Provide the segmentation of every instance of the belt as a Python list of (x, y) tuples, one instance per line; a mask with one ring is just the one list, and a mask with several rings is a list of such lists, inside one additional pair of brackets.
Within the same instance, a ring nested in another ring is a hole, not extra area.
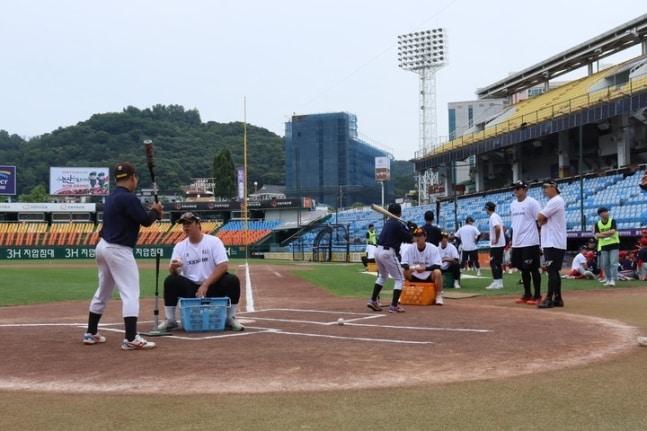
[(382, 249), (387, 251), (391, 249), (391, 247), (381, 245), (377, 246), (382, 248)]

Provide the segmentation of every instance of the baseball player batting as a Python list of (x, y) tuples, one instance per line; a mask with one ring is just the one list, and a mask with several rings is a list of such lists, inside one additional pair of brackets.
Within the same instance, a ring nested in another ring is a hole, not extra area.
[(114, 170), (117, 187), (106, 200), (104, 208), (103, 227), (100, 232), (100, 239), (96, 249), (96, 260), (98, 267), (98, 276), (99, 286), (90, 304), (87, 330), (83, 337), (83, 344), (92, 345), (105, 342), (106, 338), (98, 333), (98, 325), (114, 289), (117, 289), (122, 301), (122, 312), (125, 328), (125, 337), (120, 348), (124, 350), (138, 350), (155, 348), (155, 343), (146, 340), (137, 334), (137, 322), (139, 311), (139, 300), (140, 292), (138, 268), (133, 253), (140, 226), (149, 226), (162, 216), (162, 206), (157, 202), (152, 205), (151, 211), (146, 211), (134, 192), (138, 184), (138, 177), (134, 167), (129, 163), (125, 162), (117, 165)]
[(409, 230), (416, 227), (413, 223), (406, 223), (400, 219), (401, 213), (401, 205), (393, 203), (389, 205), (388, 210), (395, 218), (389, 218), (384, 224), (378, 240), (378, 244), (375, 254), (375, 259), (378, 270), (378, 276), (374, 286), (373, 295), (366, 306), (375, 311), (381, 311), (382, 309), (378, 301), (379, 294), (384, 284), (390, 275), (394, 280), (394, 284), (392, 302), (388, 310), (391, 314), (405, 311), (398, 303), (402, 288), (404, 278), (400, 264), (399, 259), (400, 248), (402, 243), (410, 243), (414, 240)]

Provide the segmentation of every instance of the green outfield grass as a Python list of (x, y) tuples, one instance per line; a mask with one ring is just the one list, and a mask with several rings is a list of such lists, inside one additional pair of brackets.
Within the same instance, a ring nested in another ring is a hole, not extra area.
[[(0, 263), (3, 283), (0, 287), (0, 306), (21, 305), (69, 300), (85, 300), (91, 297), (97, 287), (97, 270), (93, 260), (79, 260), (73, 261), (54, 260), (50, 261), (24, 261), (8, 263)], [(289, 266), (289, 270), (296, 276), (307, 282), (323, 288), (336, 295), (350, 297), (367, 297), (371, 294), (375, 276), (363, 273), (363, 266), (359, 264), (329, 263), (300, 263), (296, 266), (294, 262), (275, 260), (258, 260), (252, 259), (248, 262), (253, 265), (279, 264)], [(504, 289), (491, 291), (483, 289), (490, 283), (490, 272), (484, 269), (483, 274), (484, 278), (463, 278), (461, 282), (462, 289), (457, 292), (472, 293), (488, 296), (511, 295), (520, 295), (521, 287), (518, 283), (520, 277), (518, 273), (504, 275)], [(154, 295), (155, 275), (151, 260), (139, 261), (144, 266), (140, 271), (141, 297), (150, 297)], [(604, 287), (598, 281), (562, 279), (564, 291), (575, 290), (609, 289)], [(617, 287), (634, 287), (645, 286), (644, 282), (637, 281), (619, 282)], [(233, 259), (230, 263), (230, 272), (236, 273), (238, 266), (245, 262), (241, 259)], [(160, 287), (166, 274), (165, 263), (161, 264)], [(392, 289), (393, 281), (389, 280), (385, 287), (385, 293)], [(545, 289), (547, 281), (545, 274), (541, 286)], [(475, 274), (468, 271), (469, 276)]]
[[(294, 275), (308, 282), (321, 287), (339, 296), (358, 297), (365, 297), (370, 296), (375, 280), (375, 276), (363, 273), (363, 266), (359, 264), (337, 265), (332, 267), (327, 264), (317, 264), (301, 269), (297, 267), (293, 271)], [(518, 295), (522, 292), (522, 286), (518, 283), (520, 279), (520, 273), (504, 274), (504, 289), (496, 290), (484, 290), (486, 286), (492, 281), (490, 278), (491, 274), (489, 270), (482, 270), (483, 278), (461, 278), (461, 289), (455, 291), (465, 293), (474, 293), (487, 296)], [(611, 289), (594, 280), (582, 280), (562, 279), (562, 285), (565, 292), (573, 290)], [(635, 281), (618, 282), (616, 287), (634, 287), (645, 286), (645, 282)], [(547, 287), (547, 275), (542, 276), (542, 290)], [(388, 290), (392, 288), (393, 281), (389, 280), (384, 288)], [(467, 275), (475, 275), (470, 270)], [(449, 292), (455, 289), (448, 289)]]
[[(83, 260), (73, 261), (54, 260), (50, 261), (36, 261), (18, 262), (20, 266), (16, 267), (9, 263), (0, 264), (0, 270), (2, 281), (0, 288), (0, 306), (23, 305), (71, 300), (89, 300), (96, 290), (98, 281), (97, 270), (93, 260)], [(145, 261), (146, 268), (140, 270), (141, 297), (150, 297), (154, 296), (155, 280), (155, 271), (151, 266), (154, 261)], [(160, 294), (162, 291), (163, 280), (167, 273), (164, 264), (160, 270)], [(245, 261), (233, 261), (229, 269), (233, 274), (237, 272), (237, 264)]]

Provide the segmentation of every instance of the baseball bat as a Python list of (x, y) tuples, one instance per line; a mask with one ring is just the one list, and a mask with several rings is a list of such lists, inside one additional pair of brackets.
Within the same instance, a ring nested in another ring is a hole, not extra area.
[(144, 144), (146, 156), (147, 166), (151, 177), (153, 190), (153, 194), (155, 203), (159, 203), (158, 194), (158, 189), (156, 181), (155, 171), (154, 166), (155, 168), (153, 153), (153, 142), (149, 139), (144, 140)]
[(371, 209), (383, 215), (401, 222), (402, 223), (406, 226), (407, 226), (407, 222), (405, 221), (401, 218), (396, 216), (377, 204), (371, 204)]

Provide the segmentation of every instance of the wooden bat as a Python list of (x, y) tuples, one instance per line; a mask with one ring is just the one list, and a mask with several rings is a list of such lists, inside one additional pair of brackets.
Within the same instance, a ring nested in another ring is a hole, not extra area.
[(159, 202), (158, 195), (158, 189), (156, 181), (155, 172), (154, 167), (155, 167), (153, 155), (153, 144), (152, 140), (148, 139), (144, 141), (147, 164), (152, 182), (153, 192), (155, 204)]
[(396, 216), (377, 204), (371, 204), (371, 209), (383, 215), (396, 220), (402, 223), (406, 226), (408, 227), (407, 222), (405, 221), (401, 218)]

